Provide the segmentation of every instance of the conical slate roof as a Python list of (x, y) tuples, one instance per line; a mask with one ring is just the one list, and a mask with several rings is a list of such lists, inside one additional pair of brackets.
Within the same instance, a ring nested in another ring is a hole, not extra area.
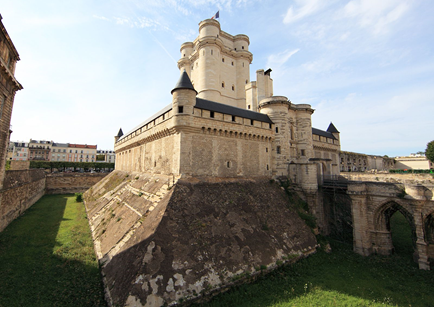
[(189, 77), (185, 70), (184, 70), (180, 77), (180, 78), (175, 86), (171, 92), (171, 95), (175, 90), (180, 89), (189, 89), (193, 90), (197, 93), (193, 86)]
[(340, 133), (333, 124), (332, 122), (331, 122), (327, 130), (327, 132), (334, 133)]
[(120, 137), (124, 135), (122, 129), (120, 128), (118, 133), (117, 136), (118, 137)]

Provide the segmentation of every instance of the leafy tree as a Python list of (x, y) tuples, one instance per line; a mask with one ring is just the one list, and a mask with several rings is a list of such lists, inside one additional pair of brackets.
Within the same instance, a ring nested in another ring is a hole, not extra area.
[(433, 164), (434, 160), (434, 141), (432, 141), (428, 143), (427, 146), (425, 153), (426, 158), (432, 162)]

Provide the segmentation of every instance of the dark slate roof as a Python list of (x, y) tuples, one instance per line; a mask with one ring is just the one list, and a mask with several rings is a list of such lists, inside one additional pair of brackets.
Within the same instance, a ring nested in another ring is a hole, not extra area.
[(264, 122), (272, 124), (273, 123), (269, 117), (265, 114), (260, 113), (240, 108), (203, 99), (196, 98), (196, 103), (195, 107), (202, 109), (221, 113), (245, 118)]
[(340, 133), (333, 124), (332, 122), (331, 122), (327, 130), (327, 132), (334, 133)]
[(171, 95), (175, 90), (180, 89), (189, 89), (193, 90), (197, 93), (193, 86), (189, 77), (185, 70), (184, 70), (179, 79), (177, 83), (171, 92)]
[(68, 147), (68, 143), (55, 143), (55, 142), (51, 145), (54, 147)]
[(312, 130), (312, 134), (313, 134), (317, 135), (322, 136), (333, 139), (336, 139), (332, 133), (331, 132), (327, 132), (313, 127)]
[(124, 137), (120, 139), (120, 140), (126, 137), (133, 132), (151, 122), (172, 109), (172, 103), (171, 103), (150, 117), (148, 118), (143, 122), (122, 136)]
[(117, 136), (118, 137), (124, 136), (123, 135), (123, 133), (122, 128), (120, 128), (118, 133)]

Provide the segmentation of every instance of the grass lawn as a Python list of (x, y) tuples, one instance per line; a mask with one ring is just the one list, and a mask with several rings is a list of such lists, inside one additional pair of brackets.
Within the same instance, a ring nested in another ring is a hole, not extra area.
[[(263, 276), (254, 282), (235, 287), (199, 306), (245, 306), (404, 306), (434, 306), (434, 289), (433, 271), (420, 271), (412, 259), (411, 231), (404, 217), (397, 213), (391, 218), (391, 226), (396, 254), (387, 257), (377, 256), (363, 257), (352, 252), (352, 246), (330, 240), (333, 251), (331, 253), (319, 252), (293, 265), (286, 265), (269, 274)], [(70, 195), (45, 196), (27, 211), (24, 215), (13, 222), (0, 235), (0, 306), (105, 306), (100, 274), (94, 252), (90, 233), (83, 204), (75, 202), (75, 197)]]
[(105, 306), (101, 278), (93, 247), (91, 236), (83, 203), (76, 203), (73, 195), (45, 195), (22, 216), (10, 224), (0, 235), (0, 306)]

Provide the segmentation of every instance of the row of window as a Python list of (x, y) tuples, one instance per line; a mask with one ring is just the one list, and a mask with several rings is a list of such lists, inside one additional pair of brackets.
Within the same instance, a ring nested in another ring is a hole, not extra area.
[[(281, 146), (277, 146), (276, 149), (277, 154), (281, 154)], [(306, 153), (304, 149), (301, 149), (300, 151), (300, 155), (302, 156), (306, 156)], [(268, 148), (266, 148), (266, 152), (268, 152)]]
[[(57, 153), (58, 152), (62, 152), (65, 153), (66, 151), (66, 149), (58, 149)], [(56, 152), (56, 149), (52, 149), (52, 152)], [(83, 154), (85, 152), (82, 150), (79, 152)], [(70, 148), (69, 153), (73, 153), (73, 152)], [(77, 151), (76, 149), (74, 153), (78, 153), (78, 149)], [(89, 153), (88, 149), (87, 151), (86, 149), (86, 153)]]

